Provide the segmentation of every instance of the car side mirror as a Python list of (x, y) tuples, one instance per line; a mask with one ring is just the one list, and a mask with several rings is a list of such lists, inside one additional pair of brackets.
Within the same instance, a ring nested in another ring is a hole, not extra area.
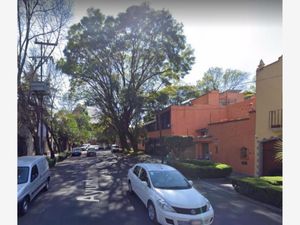
[(193, 185), (193, 181), (192, 180), (188, 180), (188, 183), (192, 186)]

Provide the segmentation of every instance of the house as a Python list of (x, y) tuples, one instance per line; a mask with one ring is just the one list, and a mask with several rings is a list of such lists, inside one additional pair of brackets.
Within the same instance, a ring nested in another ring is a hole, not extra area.
[(255, 141), (255, 146), (257, 158), (256, 161), (255, 173), (257, 176), (279, 174), (282, 172), (282, 163), (274, 160), (274, 157), (276, 152), (274, 145), (278, 139), (282, 136), (282, 55), (278, 60), (268, 65), (264, 65), (264, 62), (261, 60), (256, 72), (256, 95), (257, 99), (256, 106), (256, 118)]
[(255, 172), (255, 143), (254, 145), (255, 137), (255, 111), (256, 97), (251, 98), (234, 104), (226, 105), (217, 115), (215, 111), (211, 113), (211, 120), (206, 127), (199, 129), (203, 131), (202, 135), (195, 139), (196, 147), (196, 158), (201, 158), (210, 159), (216, 162), (222, 162), (231, 165), (234, 172), (236, 172), (253, 176)]
[[(188, 101), (183, 105), (173, 105), (168, 107), (157, 114), (155, 119), (146, 123), (145, 126), (147, 133), (147, 140), (151, 142), (152, 145), (159, 145), (160, 138), (166, 136), (189, 136), (196, 137), (201, 136), (204, 130), (198, 128), (207, 128), (208, 124), (214, 121), (226, 118), (226, 106), (239, 103), (244, 101), (243, 94), (238, 91), (228, 91), (221, 93), (218, 91), (214, 90), (195, 99)], [(196, 149), (193, 149), (193, 158), (201, 155), (197, 153)]]

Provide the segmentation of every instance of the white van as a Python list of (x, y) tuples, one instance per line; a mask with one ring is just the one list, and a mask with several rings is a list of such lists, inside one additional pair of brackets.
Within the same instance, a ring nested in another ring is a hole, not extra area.
[(23, 156), (18, 158), (18, 210), (21, 215), (25, 214), (28, 210), (29, 204), (36, 195), (43, 189), (48, 191), (50, 179), (50, 174), (48, 162), (45, 156)]

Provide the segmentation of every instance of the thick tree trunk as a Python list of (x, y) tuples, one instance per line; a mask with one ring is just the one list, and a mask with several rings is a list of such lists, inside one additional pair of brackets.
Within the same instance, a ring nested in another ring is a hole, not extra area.
[(127, 131), (127, 136), (130, 142), (131, 146), (136, 153), (138, 150), (138, 141), (134, 134), (133, 134), (129, 131)]
[(123, 150), (127, 149), (128, 150), (130, 149), (129, 144), (128, 146), (127, 139), (125, 133), (126, 132), (118, 132), (118, 134), (120, 141), (121, 146)]
[(50, 158), (52, 159), (55, 158), (54, 150), (53, 150), (50, 138), (49, 133), (50, 132), (48, 129), (47, 134), (47, 143), (50, 150), (50, 156), (51, 154)]

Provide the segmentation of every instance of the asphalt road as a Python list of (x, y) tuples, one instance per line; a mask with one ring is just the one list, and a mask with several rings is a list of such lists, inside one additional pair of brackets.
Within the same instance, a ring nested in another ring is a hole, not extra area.
[[(146, 209), (137, 196), (128, 194), (127, 190), (127, 182), (126, 178), (128, 169), (139, 160), (136, 159), (124, 157), (106, 151), (98, 153), (97, 157), (71, 157), (62, 162), (58, 163), (52, 170), (52, 176), (49, 190), (38, 195), (31, 205), (27, 214), (22, 217), (18, 217), (18, 225), (128, 225), (149, 225), (152, 223), (148, 220)], [(282, 224), (282, 219), (281, 215), (261, 205), (247, 199), (232, 191), (214, 184), (207, 181), (195, 181), (195, 185), (210, 201), (215, 210), (215, 218), (214, 225), (277, 225)]]

